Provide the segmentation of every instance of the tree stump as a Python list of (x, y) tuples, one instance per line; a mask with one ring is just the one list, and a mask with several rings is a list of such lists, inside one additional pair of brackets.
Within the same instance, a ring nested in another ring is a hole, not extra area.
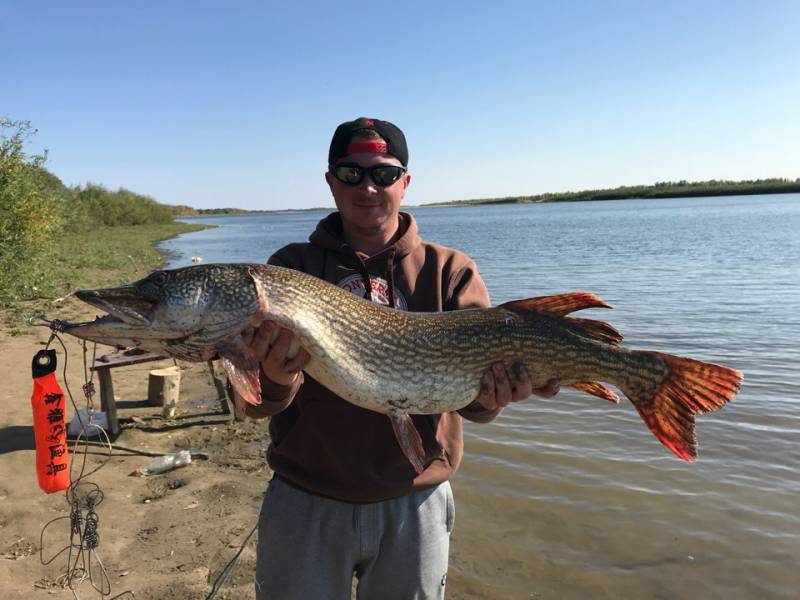
[(180, 378), (181, 374), (179, 368), (175, 367), (170, 367), (166, 368), (150, 370), (148, 382), (148, 401), (151, 406), (163, 406), (165, 416), (170, 417), (174, 416), (175, 407), (177, 406), (180, 390)]

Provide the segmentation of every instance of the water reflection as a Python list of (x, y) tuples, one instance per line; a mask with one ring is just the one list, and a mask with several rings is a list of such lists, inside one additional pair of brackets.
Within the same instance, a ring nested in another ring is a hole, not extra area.
[[(515, 298), (582, 289), (593, 291), (614, 306), (614, 311), (586, 310), (586, 316), (608, 320), (625, 334), (627, 345), (724, 363), (744, 371), (747, 379), (737, 400), (714, 414), (697, 417), (700, 460), (692, 465), (675, 459), (648, 431), (626, 399), (618, 408), (596, 398), (566, 391), (553, 400), (533, 400), (510, 408), (492, 425), (466, 425), (466, 457), (454, 484), (458, 504), (449, 595), (456, 598), (794, 598), (800, 588), (800, 386), (797, 382), (800, 302), (800, 194), (782, 196), (575, 203), (542, 205), (415, 209), (423, 237), (464, 250), (476, 260), (496, 304)], [(210, 219), (224, 226), (168, 242), (176, 266), (198, 253), (208, 262), (263, 262), (278, 246), (305, 239), (324, 213)]]

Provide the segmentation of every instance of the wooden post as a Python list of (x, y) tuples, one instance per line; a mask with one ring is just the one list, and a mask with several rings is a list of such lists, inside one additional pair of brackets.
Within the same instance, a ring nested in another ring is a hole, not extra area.
[(209, 360), (207, 364), (209, 368), (214, 385), (216, 389), (221, 408), (224, 413), (233, 416), (234, 414), (234, 400), (232, 391), (226, 383), (219, 377), (217, 375), (213, 361)]
[(108, 422), (110, 439), (114, 440), (119, 433), (120, 429), (116, 409), (116, 404), (110, 370), (107, 368), (96, 368), (100, 385), (101, 405), (101, 410), (106, 413)]
[(175, 407), (177, 406), (180, 390), (180, 370), (176, 367), (171, 367), (167, 368), (150, 370), (148, 384), (148, 402), (153, 406), (164, 406), (164, 416), (170, 418), (174, 415)]

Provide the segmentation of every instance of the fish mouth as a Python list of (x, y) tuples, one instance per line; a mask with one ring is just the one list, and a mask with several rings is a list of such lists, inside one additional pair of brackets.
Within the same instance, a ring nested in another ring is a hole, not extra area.
[(108, 314), (95, 320), (94, 324), (111, 324), (119, 322), (136, 327), (148, 327), (152, 322), (157, 303), (142, 297), (133, 285), (127, 285), (112, 288), (89, 290), (79, 290), (75, 294), (79, 299), (104, 311)]

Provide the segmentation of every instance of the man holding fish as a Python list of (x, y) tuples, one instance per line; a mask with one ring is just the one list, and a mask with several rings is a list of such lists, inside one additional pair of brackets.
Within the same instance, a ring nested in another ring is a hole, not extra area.
[[(521, 363), (492, 365), (483, 375), (480, 392), (473, 403), (455, 412), (432, 415), (413, 415), (404, 432), (384, 415), (357, 406), (341, 398), (301, 371), (311, 358), (298, 344), (292, 332), (268, 320), (244, 333), (245, 342), (260, 361), (262, 405), (246, 407), (249, 417), (271, 417), (268, 461), (275, 474), (269, 486), (260, 517), (256, 591), (257, 598), (349, 598), (353, 574), (358, 578), (358, 598), (443, 598), (454, 509), (449, 479), (458, 469), (463, 453), (462, 417), (477, 422), (491, 422), (507, 404), (536, 395), (549, 398), (558, 392), (558, 382), (552, 379), (544, 388), (532, 389), (530, 377)], [(273, 254), (268, 263), (312, 274), (373, 301), (411, 312), (433, 312), (490, 306), (489, 295), (473, 261), (461, 252), (421, 240), (414, 217), (399, 210), (410, 181), (406, 140), (399, 127), (383, 120), (361, 118), (339, 125), (330, 145), (326, 178), (338, 210), (321, 221), (307, 243), (292, 244)], [(407, 434), (422, 442), (418, 461), (413, 465), (397, 441)]]
[[(307, 244), (292, 244), (278, 251), (267, 264), (212, 264), (157, 271), (138, 281), (110, 288), (77, 290), (76, 297), (108, 313), (89, 322), (60, 324), (66, 334), (108, 345), (141, 348), (195, 363), (219, 357), (236, 393), (237, 413), (271, 417), (268, 461), (275, 473), (262, 509), (257, 584), (259, 598), (338, 597), (357, 575), (361, 597), (436, 598), (444, 594), (449, 533), (453, 522), (453, 503), (448, 482), (463, 456), (461, 416), (480, 422), (491, 421), (506, 404), (534, 393), (549, 397), (562, 385), (617, 403), (620, 398), (602, 382), (616, 386), (629, 400), (653, 435), (678, 458), (694, 462), (698, 452), (694, 415), (715, 411), (731, 401), (739, 390), (744, 374), (726, 366), (665, 353), (623, 347), (621, 334), (607, 322), (568, 315), (582, 309), (609, 306), (590, 291), (580, 291), (516, 300), (492, 308), (473, 262), (460, 252), (420, 240), (414, 219), (398, 209), (410, 179), (406, 169), (408, 155), (402, 133), (390, 123), (362, 118), (339, 127), (330, 146), (327, 180), (340, 210), (322, 220)], [(300, 576), (313, 567), (314, 578)]]

